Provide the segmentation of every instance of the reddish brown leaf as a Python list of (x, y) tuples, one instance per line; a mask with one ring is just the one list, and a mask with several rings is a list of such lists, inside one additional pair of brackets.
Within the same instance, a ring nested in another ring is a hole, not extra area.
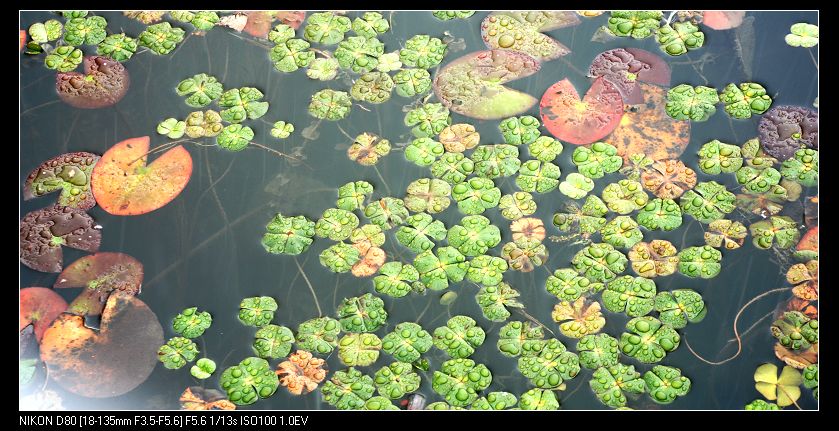
[(193, 386), (187, 388), (180, 397), (179, 401), (181, 405), (181, 410), (236, 410), (236, 405), (229, 401), (223, 393), (217, 390), (204, 388), (199, 386)]
[(276, 373), (280, 379), (280, 385), (285, 386), (292, 395), (299, 395), (309, 393), (315, 390), (318, 386), (325, 378), (327, 373), (324, 368), (325, 360), (313, 357), (310, 352), (303, 350), (299, 350), (289, 356), (288, 360), (279, 364)]
[(357, 277), (368, 277), (374, 275), (386, 261), (386, 253), (381, 248), (373, 246), (367, 241), (354, 244), (352, 245), (360, 252), (361, 258), (352, 268), (352, 274)]
[(33, 327), (36, 339), (40, 342), (44, 333), (56, 318), (67, 309), (67, 303), (61, 296), (51, 289), (40, 287), (29, 287), (20, 290), (20, 297), (19, 330), (22, 330), (29, 325), (33, 325)]
[(601, 77), (596, 79), (582, 100), (576, 90), (567, 78), (550, 86), (541, 99), (540, 106), (541, 117), (545, 126), (552, 135), (561, 141), (579, 145), (585, 145), (602, 139), (614, 130), (621, 121), (623, 113), (623, 99), (615, 86)]
[(541, 242), (546, 237), (546, 231), (543, 223), (541, 219), (530, 217), (525, 217), (511, 222), (512, 241), (518, 241), (522, 239), (533, 240)]
[(95, 316), (100, 315), (110, 294), (114, 291), (120, 291), (134, 296), (140, 292), (143, 276), (143, 265), (133, 257), (122, 253), (103, 252), (92, 255), (84, 256), (71, 264), (60, 274), (53, 288), (85, 288), (71, 304), (68, 311), (75, 314)]
[(84, 212), (74, 208), (57, 205), (27, 213), (20, 223), (20, 259), (23, 264), (35, 270), (45, 272), (60, 272), (62, 268), (62, 246), (74, 248), (88, 252), (97, 252), (101, 241), (101, 227), (95, 224), (94, 220)]
[(24, 201), (60, 190), (59, 204), (85, 210), (92, 208), (97, 203), (90, 189), (90, 179), (93, 168), (100, 156), (86, 152), (75, 152), (61, 155), (48, 160), (35, 169), (28, 175), (24, 185)]
[(130, 85), (130, 80), (128, 72), (120, 62), (101, 56), (89, 56), (84, 59), (85, 75), (77, 72), (65, 72), (56, 74), (56, 89), (60, 98), (65, 102), (73, 107), (87, 109), (94, 109), (112, 106), (121, 100), (127, 92)]
[(642, 172), (642, 183), (645, 188), (660, 198), (665, 199), (674, 199), (680, 196), (686, 191), (694, 187), (697, 182), (696, 173), (690, 168), (685, 165), (681, 160), (661, 160), (654, 163)]
[(812, 364), (818, 363), (818, 343), (811, 345), (809, 349), (797, 351), (788, 349), (779, 343), (775, 344), (774, 351), (777, 357), (791, 367), (798, 369), (803, 369)]

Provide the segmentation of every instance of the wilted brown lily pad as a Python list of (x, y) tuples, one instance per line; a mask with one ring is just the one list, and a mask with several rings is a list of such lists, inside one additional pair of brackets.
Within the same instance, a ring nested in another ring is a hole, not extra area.
[(686, 191), (694, 187), (697, 183), (697, 179), (695, 171), (684, 164), (681, 160), (675, 159), (657, 161), (643, 171), (641, 177), (643, 186), (658, 197), (664, 199), (674, 199), (680, 196)]
[(776, 106), (763, 115), (758, 126), (759, 138), (763, 151), (781, 161), (791, 158), (798, 149), (807, 148), (818, 150), (818, 137), (819, 119), (818, 112), (805, 107), (795, 106)]
[(91, 174), (94, 166), (99, 159), (98, 155), (86, 152), (76, 152), (61, 155), (46, 161), (28, 175), (24, 185), (24, 201), (60, 190), (58, 201), (60, 205), (73, 207), (83, 210), (89, 209), (96, 205), (95, 199), (90, 189)]
[(386, 261), (386, 253), (381, 248), (373, 246), (367, 242), (358, 243), (352, 245), (359, 251), (361, 258), (359, 261), (352, 266), (352, 274), (357, 277), (368, 277), (374, 275)]
[(812, 364), (818, 363), (818, 343), (811, 345), (808, 349), (795, 351), (784, 347), (781, 343), (776, 343), (774, 350), (776, 356), (788, 365), (797, 369), (803, 369)]
[(530, 240), (541, 241), (545, 239), (546, 233), (545, 226), (541, 219), (532, 217), (526, 217), (513, 221), (511, 224), (512, 239), (517, 242), (521, 240)]
[(67, 309), (67, 303), (61, 296), (51, 289), (40, 287), (29, 287), (20, 290), (20, 312), (19, 321), (20, 331), (32, 324), (36, 339), (40, 342), (44, 333), (56, 318)]
[(143, 265), (134, 258), (126, 254), (109, 252), (102, 252), (92, 255), (84, 256), (71, 264), (60, 274), (53, 288), (75, 288), (80, 287), (85, 288), (70, 305), (68, 311), (78, 315), (86, 315), (95, 316), (100, 315), (110, 294), (115, 291), (120, 291), (130, 295), (135, 295), (140, 292), (143, 276)]
[(669, 66), (658, 55), (640, 49), (628, 48), (618, 48), (603, 52), (594, 58), (587, 73), (590, 78), (602, 77), (615, 85), (623, 97), (625, 104), (636, 105), (644, 103), (640, 82), (648, 82), (665, 86), (669, 85), (671, 72)]
[(120, 101), (125, 96), (130, 84), (130, 80), (128, 72), (120, 62), (101, 56), (89, 56), (84, 59), (85, 75), (77, 72), (68, 72), (58, 73), (56, 77), (56, 89), (61, 99), (66, 103), (76, 108), (93, 109), (101, 108), (113, 105)]
[(88, 252), (97, 252), (101, 241), (100, 226), (96, 225), (93, 219), (83, 211), (59, 204), (31, 212), (25, 215), (20, 224), (20, 259), (23, 264), (35, 270), (45, 272), (60, 272), (62, 268), (62, 246), (74, 248)]
[(111, 295), (102, 314), (101, 327), (99, 331), (84, 327), (84, 317), (66, 313), (59, 316), (45, 333), (41, 343), (41, 358), (47, 364), (50, 378), (69, 391), (79, 395), (95, 398), (113, 397), (129, 392), (146, 380), (153, 370), (157, 361), (157, 350), (163, 343), (163, 331), (156, 315), (140, 299), (118, 291)]
[(324, 368), (325, 360), (313, 357), (310, 352), (303, 350), (299, 350), (289, 356), (288, 360), (279, 364), (276, 373), (279, 377), (280, 385), (286, 387), (291, 394), (296, 395), (306, 394), (315, 390), (321, 382), (325, 379), (327, 372)]
[(181, 410), (235, 410), (237, 406), (228, 400), (224, 393), (220, 391), (212, 389), (208, 389), (198, 386), (193, 386), (187, 388), (180, 397), (179, 401), (181, 405)]

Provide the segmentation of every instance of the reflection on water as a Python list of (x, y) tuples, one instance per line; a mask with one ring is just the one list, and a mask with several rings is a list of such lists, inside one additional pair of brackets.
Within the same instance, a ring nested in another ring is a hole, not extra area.
[[(406, 161), (401, 149), (414, 139), (404, 121), (405, 112), (423, 102), (395, 96), (380, 105), (354, 105), (349, 116), (340, 122), (320, 121), (308, 115), (306, 108), (312, 94), (326, 88), (348, 91), (353, 75), (326, 82), (310, 80), (303, 70), (288, 74), (275, 71), (264, 47), (223, 28), (189, 35), (172, 55), (139, 54), (124, 63), (132, 83), (124, 99), (109, 110), (78, 110), (58, 101), (53, 85), (55, 72), (43, 67), (43, 56), (21, 59), (21, 178), (45, 160), (73, 150), (101, 154), (123, 139), (150, 135), (153, 147), (168, 141), (154, 132), (159, 122), (167, 117), (184, 118), (192, 111), (173, 90), (179, 81), (202, 72), (215, 76), (228, 88), (251, 86), (261, 89), (271, 106), (263, 121), (249, 121), (258, 142), (299, 160), (291, 160), (255, 147), (233, 154), (214, 147), (187, 145), (193, 160), (193, 174), (187, 187), (176, 199), (159, 210), (136, 217), (114, 217), (97, 206), (88, 213), (103, 227), (101, 250), (128, 254), (143, 262), (145, 277), (140, 298), (155, 312), (163, 327), (165, 340), (175, 336), (170, 321), (185, 308), (196, 306), (213, 314), (213, 326), (195, 341), (200, 352), (216, 361), (218, 371), (206, 381), (192, 378), (187, 367), (172, 372), (158, 363), (149, 379), (128, 394), (93, 401), (69, 393), (53, 382), (39, 383), (36, 403), (59, 403), (66, 408), (177, 408), (180, 395), (191, 385), (214, 390), (223, 371), (253, 354), (252, 343), (256, 329), (239, 323), (237, 305), (244, 297), (271, 296), (280, 304), (273, 322), (296, 330), (299, 324), (320, 314), (334, 317), (342, 299), (372, 292), (373, 281), (327, 271), (317, 258), (332, 242), (319, 237), (305, 253), (295, 257), (267, 254), (260, 242), (267, 223), (277, 212), (317, 220), (325, 209), (334, 207), (338, 186), (361, 179), (375, 185), (374, 199), (404, 196), (409, 183), (429, 175), (428, 169)], [(691, 289), (701, 293), (709, 311), (705, 319), (679, 330), (684, 345), (668, 354), (663, 364), (680, 368), (694, 382), (690, 393), (666, 407), (680, 409), (739, 409), (759, 396), (751, 376), (762, 362), (780, 363), (773, 352), (772, 314), (786, 305), (789, 293), (771, 293), (738, 315), (741, 306), (767, 290), (789, 286), (784, 276), (791, 263), (788, 255), (753, 249), (750, 236), (742, 248), (724, 251), (720, 275), (712, 279), (688, 278), (679, 274), (655, 279), (658, 290)], [(764, 86), (777, 105), (811, 106), (817, 95), (817, 74), (806, 49), (786, 47), (782, 38), (792, 23), (817, 21), (817, 13), (749, 13), (737, 30), (706, 32), (705, 46), (680, 57), (668, 57), (673, 84), (708, 85), (722, 90), (728, 83), (754, 80)], [(400, 322), (415, 322), (431, 332), (456, 315), (472, 316), (486, 333), (486, 339), (470, 358), (489, 367), (494, 377), (489, 391), (508, 391), (518, 396), (534, 386), (517, 371), (517, 359), (502, 355), (496, 347), (503, 323), (486, 320), (475, 297), (477, 285), (462, 281), (449, 288), (457, 297), (432, 290), (396, 299), (381, 295), (389, 317), (386, 325), (375, 333), (382, 337)], [(582, 94), (591, 85), (584, 72), (595, 56), (608, 49), (630, 46), (660, 53), (654, 39), (600, 38), (598, 28), (607, 21), (609, 13), (548, 33), (571, 50), (570, 54), (543, 64), (539, 73), (505, 85), (540, 98), (547, 88), (566, 77)], [(549, 252), (547, 260), (531, 272), (506, 271), (503, 279), (519, 292), (524, 309), (511, 309), (513, 319), (541, 324), (574, 352), (577, 341), (561, 335), (550, 315), (556, 302), (545, 290), (546, 279), (557, 269), (570, 267), (571, 258), (587, 244), (576, 239), (544, 242)], [(414, 34), (429, 34), (451, 42), (442, 66), (466, 53), (484, 49), (480, 31), (482, 11), (465, 20), (439, 21), (427, 12), (397, 12), (390, 15), (391, 31), (379, 36), (388, 53), (399, 48)], [(720, 108), (708, 121), (691, 124), (690, 140), (681, 159), (695, 169), (699, 147), (714, 139), (738, 145), (755, 136), (760, 116), (733, 122)], [(349, 161), (346, 150), (352, 139), (365, 131), (389, 140), (394, 148), (372, 168)], [(588, 386), (592, 371), (584, 369), (558, 395), (564, 409), (605, 409)], [(679, 250), (704, 244), (704, 226), (688, 215), (677, 230), (644, 234), (644, 240), (665, 239)], [(281, 387), (274, 396), (245, 408), (329, 409), (320, 392), (295, 397)], [(534, 196), (539, 206), (533, 215), (548, 224), (571, 200), (554, 191)], [(422, 379), (420, 390), (429, 403), (443, 399), (431, 389), (431, 376), (449, 356), (434, 347), (426, 355), (430, 371), (417, 371)], [(453, 123), (469, 122), (481, 136), (481, 144), (503, 143), (497, 121), (479, 121), (453, 114)], [(109, 30), (138, 35), (145, 26), (118, 13), (105, 13)], [(56, 275), (21, 267), (21, 286), (53, 286)], [(508, 221), (495, 208), (482, 214), (502, 230), (501, 244), (489, 253), (499, 257), (502, 245), (512, 240)], [(412, 262), (414, 254), (398, 244), (392, 229), (383, 248), (391, 261)], [(605, 333), (619, 337), (629, 317), (603, 309)], [(818, 191), (811, 187), (795, 202), (784, 205), (784, 214), (803, 221), (805, 212), (800, 202)], [(271, 125), (279, 119), (295, 125), (295, 132), (285, 140), (270, 138)], [(567, 144), (555, 162), (565, 175), (577, 171), (570, 158), (575, 146)], [(715, 180), (733, 191), (738, 185), (733, 175), (709, 176), (696, 169), (699, 182)], [(462, 221), (456, 204), (434, 217), (450, 227)], [(625, 177), (617, 171), (596, 180), (592, 195), (601, 196), (604, 187)], [(21, 202), (21, 216), (54, 201), (52, 196)], [(661, 409), (647, 396), (629, 396), (629, 406), (639, 409)], [(46, 12), (21, 14), (21, 28), (55, 17)], [(494, 180), (504, 195), (519, 191), (512, 176)], [(374, 366), (359, 368), (370, 376), (393, 359), (383, 352)], [(330, 373), (346, 368), (335, 353), (325, 363)], [(804, 409), (818, 406), (808, 389), (797, 402)], [(740, 351), (738, 357), (716, 367), (696, 358), (687, 346), (710, 362), (721, 361)], [(65, 267), (86, 253), (64, 249)], [(620, 360), (644, 372), (651, 368), (623, 355)], [(57, 291), (69, 302), (79, 293), (75, 288)], [(756, 222), (760, 217), (741, 210), (736, 215)], [(742, 344), (731, 330), (736, 316)], [(538, 106), (523, 114), (539, 116)], [(560, 234), (551, 224), (547, 236)]]

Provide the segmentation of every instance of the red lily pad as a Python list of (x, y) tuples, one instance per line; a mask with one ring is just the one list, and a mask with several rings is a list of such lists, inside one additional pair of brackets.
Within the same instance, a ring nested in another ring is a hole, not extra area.
[(671, 72), (669, 66), (657, 55), (644, 50), (631, 48), (618, 48), (606, 51), (596, 56), (589, 68), (588, 77), (593, 78), (603, 77), (616, 86), (621, 93), (625, 104), (634, 105), (643, 103), (643, 97), (639, 82), (646, 82), (661, 85), (669, 85)]
[(248, 19), (243, 31), (255, 37), (266, 39), (276, 20), (280, 20), (282, 24), (288, 25), (296, 31), (305, 19), (306, 11), (244, 11)]
[(671, 69), (667, 62), (660, 56), (652, 52), (637, 48), (626, 48), (625, 50), (633, 56), (635, 60), (639, 61), (649, 67), (644, 67), (637, 73), (639, 81), (662, 86), (669, 86), (671, 79)]
[(75, 208), (55, 205), (26, 214), (20, 223), (20, 261), (25, 265), (35, 270), (43, 272), (61, 272), (63, 257), (61, 246), (66, 246), (88, 252), (97, 252), (100, 245), (101, 239), (101, 229), (88, 214)]
[(27, 32), (24, 30), (19, 30), (20, 44), (19, 51), (22, 52), (24, 47), (26, 44), (27, 36)]
[(735, 28), (741, 25), (745, 15), (745, 11), (704, 11), (703, 15), (702, 24), (714, 30), (723, 30)]
[(644, 99), (644, 104), (628, 107), (619, 124), (609, 136), (606, 141), (618, 148), (618, 153), (627, 161), (632, 154), (643, 153), (653, 160), (661, 160), (678, 159), (690, 142), (690, 121), (679, 121), (674, 119), (667, 114), (664, 108), (667, 96), (667, 89), (662, 87), (645, 83), (639, 83)]
[(87, 109), (96, 109), (114, 105), (124, 97), (130, 85), (130, 80), (128, 72), (120, 62), (101, 56), (89, 56), (84, 59), (85, 75), (77, 72), (68, 72), (58, 73), (56, 77), (56, 89), (60, 98), (65, 102), (73, 107)]
[(119, 291), (132, 295), (136, 295), (140, 293), (143, 277), (143, 265), (136, 259), (126, 254), (109, 252), (102, 252), (92, 255), (85, 256), (70, 264), (59, 276), (53, 288), (85, 288), (70, 305), (68, 311), (75, 314), (95, 316), (100, 315), (109, 296), (115, 291)]
[(576, 90), (567, 78), (550, 86), (543, 96), (540, 103), (540, 111), (543, 123), (550, 133), (559, 140), (577, 145), (585, 145), (602, 139), (614, 130), (620, 122), (623, 114), (623, 101), (620, 93), (613, 84), (601, 77), (596, 79), (582, 100)]
[(64, 206), (69, 206), (84, 210), (92, 208), (97, 203), (90, 189), (90, 179), (94, 165), (99, 160), (99, 156), (88, 152), (75, 152), (61, 155), (46, 161), (28, 175), (24, 185), (24, 201), (60, 190), (61, 190), (58, 203)]
[(99, 331), (84, 326), (84, 317), (66, 313), (60, 315), (46, 331), (41, 342), (41, 359), (46, 363), (50, 378), (67, 390), (82, 396), (96, 398), (114, 397), (129, 392), (145, 381), (154, 369), (157, 359), (157, 350), (163, 343), (163, 331), (157, 317), (144, 302), (129, 294), (118, 291), (111, 295), (102, 314), (101, 327)]
[(36, 338), (40, 342), (44, 333), (50, 326), (55, 319), (67, 309), (67, 303), (61, 296), (51, 289), (42, 287), (29, 287), (20, 290), (20, 296), (19, 331), (32, 324)]
[(150, 164), (146, 165), (150, 140), (148, 136), (124, 140), (110, 148), (96, 165), (92, 175), (92, 189), (97, 202), (107, 212), (116, 215), (139, 215), (153, 211), (167, 204), (180, 194), (190, 179), (192, 171), (192, 160), (187, 150), (180, 145), (167, 151)]
[(452, 111), (469, 117), (483, 120), (504, 118), (516, 115), (528, 110), (536, 103), (536, 99), (526, 93), (508, 88), (502, 84), (529, 76), (539, 71), (540, 67), (538, 60), (524, 53), (510, 50), (490, 50), (467, 54), (453, 61), (441, 69), (434, 78), (434, 92), (444, 105)]

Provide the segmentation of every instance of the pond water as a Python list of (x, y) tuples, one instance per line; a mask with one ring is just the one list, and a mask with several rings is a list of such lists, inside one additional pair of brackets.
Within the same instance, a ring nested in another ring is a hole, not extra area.
[[(407, 162), (400, 148), (413, 140), (402, 107), (418, 99), (396, 96), (379, 105), (355, 103), (349, 116), (337, 122), (317, 121), (306, 110), (312, 94), (324, 88), (349, 91), (348, 80), (314, 81), (301, 70), (285, 74), (274, 69), (266, 47), (228, 29), (215, 28), (205, 34), (190, 34), (171, 55), (138, 54), (124, 63), (132, 82), (126, 96), (113, 107), (95, 110), (76, 109), (59, 101), (54, 85), (55, 71), (44, 68), (43, 57), (21, 55), (20, 177), (22, 185), (28, 173), (46, 159), (74, 150), (101, 154), (123, 139), (149, 135), (153, 147), (169, 141), (154, 130), (165, 117), (185, 118), (192, 110), (174, 90), (179, 81), (199, 73), (211, 74), (228, 88), (252, 86), (262, 90), (271, 107), (263, 118), (246, 122), (255, 131), (255, 142), (304, 158), (305, 164), (294, 163), (254, 146), (233, 154), (214, 146), (186, 145), (194, 164), (192, 177), (183, 192), (169, 204), (146, 215), (117, 217), (96, 206), (88, 212), (102, 227), (101, 251), (125, 252), (143, 263), (145, 278), (139, 298), (153, 310), (163, 326), (165, 339), (176, 336), (170, 324), (176, 313), (193, 305), (212, 314), (214, 323), (197, 341), (201, 354), (217, 361), (217, 372), (206, 381), (192, 378), (187, 367), (168, 371), (159, 362), (150, 377), (136, 389), (116, 398), (92, 399), (76, 396), (52, 381), (46, 383), (70, 409), (176, 409), (183, 389), (197, 384), (216, 389), (222, 371), (252, 354), (255, 328), (242, 325), (237, 318), (239, 301), (248, 296), (272, 296), (279, 304), (273, 323), (296, 329), (299, 324), (320, 314), (334, 317), (341, 299), (374, 292), (372, 279), (334, 273), (319, 264), (318, 255), (335, 242), (318, 237), (306, 252), (298, 256), (268, 254), (260, 243), (267, 223), (277, 212), (317, 220), (325, 209), (334, 207), (339, 185), (361, 179), (375, 185), (375, 197), (403, 197), (408, 183), (431, 174), (428, 169)], [(691, 392), (665, 407), (654, 403), (647, 395), (630, 397), (629, 407), (640, 409), (738, 409), (760, 397), (751, 376), (759, 365), (768, 362), (783, 365), (773, 354), (772, 314), (792, 296), (787, 291), (757, 301), (741, 315), (742, 352), (734, 359), (718, 367), (701, 362), (685, 344), (710, 361), (726, 359), (738, 351), (732, 327), (737, 311), (754, 296), (771, 289), (788, 286), (784, 275), (791, 262), (771, 250), (756, 250), (749, 237), (740, 249), (725, 251), (719, 276), (705, 280), (677, 274), (655, 279), (659, 291), (681, 288), (699, 291), (709, 309), (705, 319), (679, 330), (683, 344), (660, 363), (678, 368), (693, 381)], [(616, 38), (599, 43), (590, 39), (609, 19), (608, 13), (547, 33), (571, 49), (571, 54), (543, 64), (540, 72), (507, 85), (539, 99), (549, 86), (567, 77), (582, 93), (591, 84), (585, 73), (593, 57), (608, 49), (631, 46), (660, 54), (672, 67), (672, 84), (706, 85), (722, 90), (727, 84), (753, 81), (762, 84), (777, 104), (811, 107), (818, 94), (818, 71), (806, 48), (792, 48), (783, 42), (790, 26), (796, 22), (818, 23), (818, 12), (748, 12), (745, 23), (753, 27), (753, 46), (741, 62), (734, 45), (749, 41), (746, 31), (704, 29), (705, 46), (675, 58), (661, 53), (655, 39)], [(386, 325), (375, 332), (381, 338), (401, 322), (414, 321), (430, 332), (455, 315), (471, 315), (486, 332), (486, 340), (470, 358), (489, 367), (494, 378), (488, 391), (507, 391), (518, 396), (534, 386), (517, 369), (517, 359), (501, 355), (496, 347), (501, 324), (485, 319), (475, 299), (476, 285), (464, 281), (449, 288), (459, 295), (448, 307), (440, 304), (441, 291), (395, 298), (382, 295), (389, 316)], [(465, 54), (485, 49), (479, 28), (487, 12), (479, 12), (467, 19), (440, 21), (427, 11), (386, 13), (392, 30), (379, 37), (390, 53), (415, 34), (454, 38), (443, 65)], [(503, 279), (520, 292), (526, 313), (547, 326), (573, 352), (577, 341), (561, 335), (550, 314), (558, 300), (544, 290), (546, 279), (555, 269), (566, 268), (583, 244), (545, 240), (550, 259), (530, 273), (507, 270)], [(720, 106), (707, 122), (692, 122), (690, 143), (680, 159), (697, 170), (698, 181), (716, 180), (732, 190), (738, 186), (733, 175), (705, 175), (697, 167), (699, 147), (713, 139), (738, 145), (757, 135), (758, 116), (732, 122)], [(346, 147), (361, 132), (372, 132), (393, 142), (394, 150), (374, 167), (362, 166), (347, 158)], [(563, 409), (605, 409), (588, 386), (592, 371), (585, 368), (557, 394)], [(319, 391), (294, 397), (281, 387), (273, 396), (241, 409), (330, 409)], [(644, 240), (667, 239), (679, 249), (703, 244), (704, 225), (685, 214), (681, 227), (668, 233), (644, 231)], [(571, 200), (556, 190), (534, 196), (549, 236), (559, 234), (550, 219)], [(452, 122), (474, 124), (483, 144), (504, 143), (496, 120), (476, 120), (452, 113)], [(431, 363), (418, 390), (431, 402), (444, 400), (431, 387), (431, 376), (449, 356), (434, 347), (423, 356)], [(146, 26), (115, 12), (97, 13), (108, 20), (108, 32), (138, 35)], [(37, 272), (21, 265), (19, 286), (53, 286), (57, 274)], [(397, 243), (392, 229), (383, 248), (391, 261), (412, 262), (413, 253)], [(502, 243), (488, 253), (499, 257), (502, 244), (512, 240), (508, 222), (495, 207), (483, 214), (502, 230)], [(629, 317), (603, 309), (606, 324), (602, 331), (619, 338)], [(783, 214), (803, 221), (802, 201), (818, 192), (814, 187), (805, 190), (798, 201), (786, 204)], [(287, 140), (270, 137), (271, 123), (281, 120), (294, 124), (295, 130)], [(565, 174), (577, 171), (570, 158), (575, 146), (567, 143), (555, 162)], [(54, 195), (21, 202), (20, 216), (54, 202)], [(57, 16), (47, 12), (23, 12), (20, 29)], [(436, 217), (449, 227), (459, 223), (462, 215), (454, 203)], [(624, 177), (617, 172), (596, 180), (592, 195)], [(519, 191), (512, 176), (494, 180), (504, 194)], [(814, 410), (818, 405), (810, 390), (802, 389), (799, 407)], [(394, 359), (383, 352), (374, 366), (358, 367), (368, 376)], [(622, 355), (620, 360), (644, 373), (653, 367)], [(334, 352), (327, 360), (329, 373), (346, 368)], [(87, 253), (64, 248), (64, 267)], [(303, 129), (317, 123), (317, 139), (304, 139)], [(747, 226), (759, 218), (738, 213), (732, 215)], [(59, 293), (70, 302), (80, 289), (61, 289)], [(522, 115), (539, 116), (538, 104)], [(514, 310), (510, 320), (526, 320)], [(85, 54), (93, 54), (96, 48), (84, 45)], [(522, 160), (529, 158), (522, 145)]]

